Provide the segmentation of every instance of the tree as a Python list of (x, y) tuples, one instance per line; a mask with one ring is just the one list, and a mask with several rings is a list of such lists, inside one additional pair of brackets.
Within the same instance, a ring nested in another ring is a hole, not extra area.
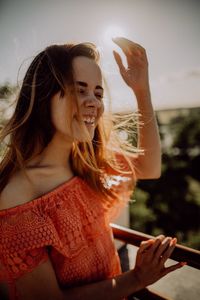
[[(155, 235), (162, 233), (172, 236), (177, 236), (180, 242), (194, 248), (200, 248), (199, 228), (200, 210), (200, 156), (200, 148), (199, 144), (200, 136), (200, 130), (199, 117), (200, 109), (188, 109), (186, 115), (181, 115), (177, 110), (177, 116), (170, 121), (168, 125), (168, 129), (162, 136), (162, 141), (166, 134), (171, 134), (172, 142), (168, 148), (163, 149), (162, 174), (161, 178), (157, 180), (147, 180), (139, 182), (135, 194), (132, 196), (137, 198), (137, 202), (131, 205), (131, 215), (132, 227), (150, 234)], [(142, 219), (143, 223), (137, 221), (141, 216), (141, 203), (143, 203), (143, 215), (148, 211), (147, 217)], [(143, 192), (142, 196), (142, 200), (140, 200), (141, 191)], [(160, 124), (160, 129), (163, 124)]]

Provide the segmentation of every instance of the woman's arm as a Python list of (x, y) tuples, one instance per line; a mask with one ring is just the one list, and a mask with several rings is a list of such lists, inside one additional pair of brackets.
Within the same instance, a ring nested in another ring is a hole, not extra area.
[(111, 279), (109, 279), (94, 283), (85, 285), (78, 287), (71, 288), (64, 290), (59, 287), (55, 274), (55, 273), (50, 260), (49, 260), (37, 267), (30, 273), (28, 273), (21, 278), (17, 280), (16, 286), (20, 296), (20, 300), (36, 300), (82, 300), (100, 300), (104, 299), (113, 300), (120, 300), (134, 292), (140, 289), (139, 283), (137, 283), (137, 279), (133, 271), (130, 271)]
[(155, 239), (147, 241), (142, 243), (137, 253), (135, 268), (127, 272), (113, 278), (77, 287), (61, 290), (59, 286), (50, 260), (48, 260), (34, 269), (34, 271), (25, 275), (16, 282), (17, 289), (20, 295), (20, 300), (53, 300), (103, 300), (120, 300), (138, 291), (160, 279), (160, 278), (184, 265), (183, 263), (178, 263), (167, 268), (164, 265), (166, 261), (170, 256), (175, 247), (176, 239), (166, 238), (164, 236), (160, 236)]
[(142, 125), (138, 125), (138, 147), (144, 150), (144, 155), (139, 155), (134, 159), (134, 163), (137, 179), (158, 178), (161, 172), (161, 149), (158, 128), (151, 100), (148, 73), (148, 62), (146, 52), (144, 48), (137, 44), (124, 38), (115, 38), (113, 40), (122, 50), (126, 56), (127, 62), (127, 68), (124, 67), (120, 56), (115, 50), (113, 53), (119, 68), (121, 75), (125, 82), (132, 90), (136, 96), (138, 107), (139, 117), (139, 121)]
[(138, 127), (138, 147), (144, 150), (144, 154), (137, 156), (135, 160), (136, 171), (136, 175), (138, 179), (148, 179), (159, 178), (161, 174), (161, 147), (159, 133), (155, 113), (154, 113), (151, 101), (150, 90), (143, 90), (135, 92), (138, 103), (139, 117), (139, 121), (142, 125)]

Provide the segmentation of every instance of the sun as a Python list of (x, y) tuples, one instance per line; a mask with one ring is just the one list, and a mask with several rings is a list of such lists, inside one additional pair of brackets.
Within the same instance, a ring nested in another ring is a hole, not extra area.
[(126, 35), (124, 30), (119, 26), (115, 25), (110, 25), (112, 26), (107, 27), (103, 34), (103, 42), (106, 46), (110, 48), (111, 47), (113, 47), (114, 42), (113, 44), (112, 38), (118, 37), (122, 37)]
[(105, 40), (109, 41), (110, 40), (113, 38), (117, 37), (124, 36), (124, 34), (125, 34), (123, 29), (121, 27), (114, 25), (110, 26), (106, 29), (106, 30), (104, 34), (104, 36)]
[[(98, 49), (102, 58), (101, 63), (102, 68), (108, 72), (115, 72), (112, 65), (114, 61), (113, 56), (113, 49), (117, 52), (122, 54), (122, 50), (120, 48), (112, 39), (118, 37), (128, 37), (126, 36), (130, 34), (128, 32), (125, 28), (115, 24), (109, 24), (103, 28), (99, 37), (99, 45)], [(113, 57), (112, 58), (112, 59), (109, 58)]]

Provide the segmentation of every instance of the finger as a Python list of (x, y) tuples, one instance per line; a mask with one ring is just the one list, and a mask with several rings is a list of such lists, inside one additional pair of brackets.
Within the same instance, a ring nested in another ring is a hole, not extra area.
[(112, 38), (113, 41), (117, 43), (132, 44), (137, 44), (132, 41), (124, 37), (118, 37), (120, 36)]
[(163, 272), (163, 276), (164, 276), (171, 272), (175, 271), (175, 270), (180, 268), (188, 264), (186, 263), (188, 262), (180, 262), (176, 264), (169, 267), (165, 268)]
[(119, 37), (115, 37), (117, 38), (113, 38), (112, 41), (120, 47), (122, 51), (126, 54), (128, 53), (128, 49), (130, 45), (130, 41), (129, 43), (127, 43), (127, 39)]
[(154, 241), (154, 245), (152, 246), (152, 250), (155, 254), (155, 252), (160, 245), (161, 243), (165, 238), (165, 236), (164, 235), (160, 235), (156, 237)]
[(165, 261), (169, 258), (170, 258), (171, 255), (175, 248), (177, 240), (175, 237), (174, 239), (172, 239), (168, 248), (164, 254), (163, 254), (161, 259), (161, 263), (165, 263)]
[(113, 54), (115, 58), (117, 64), (121, 73), (123, 74), (126, 70), (122, 62), (121, 56), (115, 51), (113, 51)]
[(167, 249), (168, 250), (172, 239), (173, 238), (167, 237), (163, 240), (162, 241), (160, 245), (156, 250), (155, 255), (158, 256), (159, 259), (161, 255), (162, 257)]
[(129, 48), (131, 46), (136, 46), (137, 44), (132, 41), (128, 40), (127, 38), (121, 37), (116, 37), (112, 39), (114, 43), (116, 43), (122, 50), (125, 49)]
[(145, 52), (145, 49), (141, 46), (139, 44), (135, 43), (134, 42), (122, 37), (117, 37), (112, 39), (122, 50), (127, 56), (127, 54), (131, 55), (142, 56), (142, 53)]
[(142, 241), (140, 245), (140, 247), (138, 251), (139, 253), (140, 251), (140, 253), (145, 251), (146, 250), (147, 250), (153, 245), (154, 241), (153, 239), (150, 239), (146, 241)]

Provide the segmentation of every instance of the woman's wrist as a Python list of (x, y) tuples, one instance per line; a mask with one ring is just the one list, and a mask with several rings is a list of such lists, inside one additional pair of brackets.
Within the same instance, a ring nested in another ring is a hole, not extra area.
[(143, 97), (147, 98), (145, 97), (150, 97), (150, 87), (148, 82), (147, 84), (146, 84), (143, 86), (141, 86), (136, 88), (135, 86), (131, 87), (131, 88), (138, 99), (139, 96), (139, 98), (142, 97), (143, 99)]
[(151, 99), (151, 94), (150, 89), (146, 88), (145, 89), (137, 90), (138, 91), (133, 91), (136, 97), (138, 109), (141, 112), (149, 112), (153, 110), (153, 107)]
[(133, 293), (143, 289), (144, 288), (146, 287), (144, 285), (140, 278), (139, 274), (138, 273), (139, 271), (135, 269), (131, 269), (133, 270), (130, 270), (130, 273), (132, 282), (134, 289)]

